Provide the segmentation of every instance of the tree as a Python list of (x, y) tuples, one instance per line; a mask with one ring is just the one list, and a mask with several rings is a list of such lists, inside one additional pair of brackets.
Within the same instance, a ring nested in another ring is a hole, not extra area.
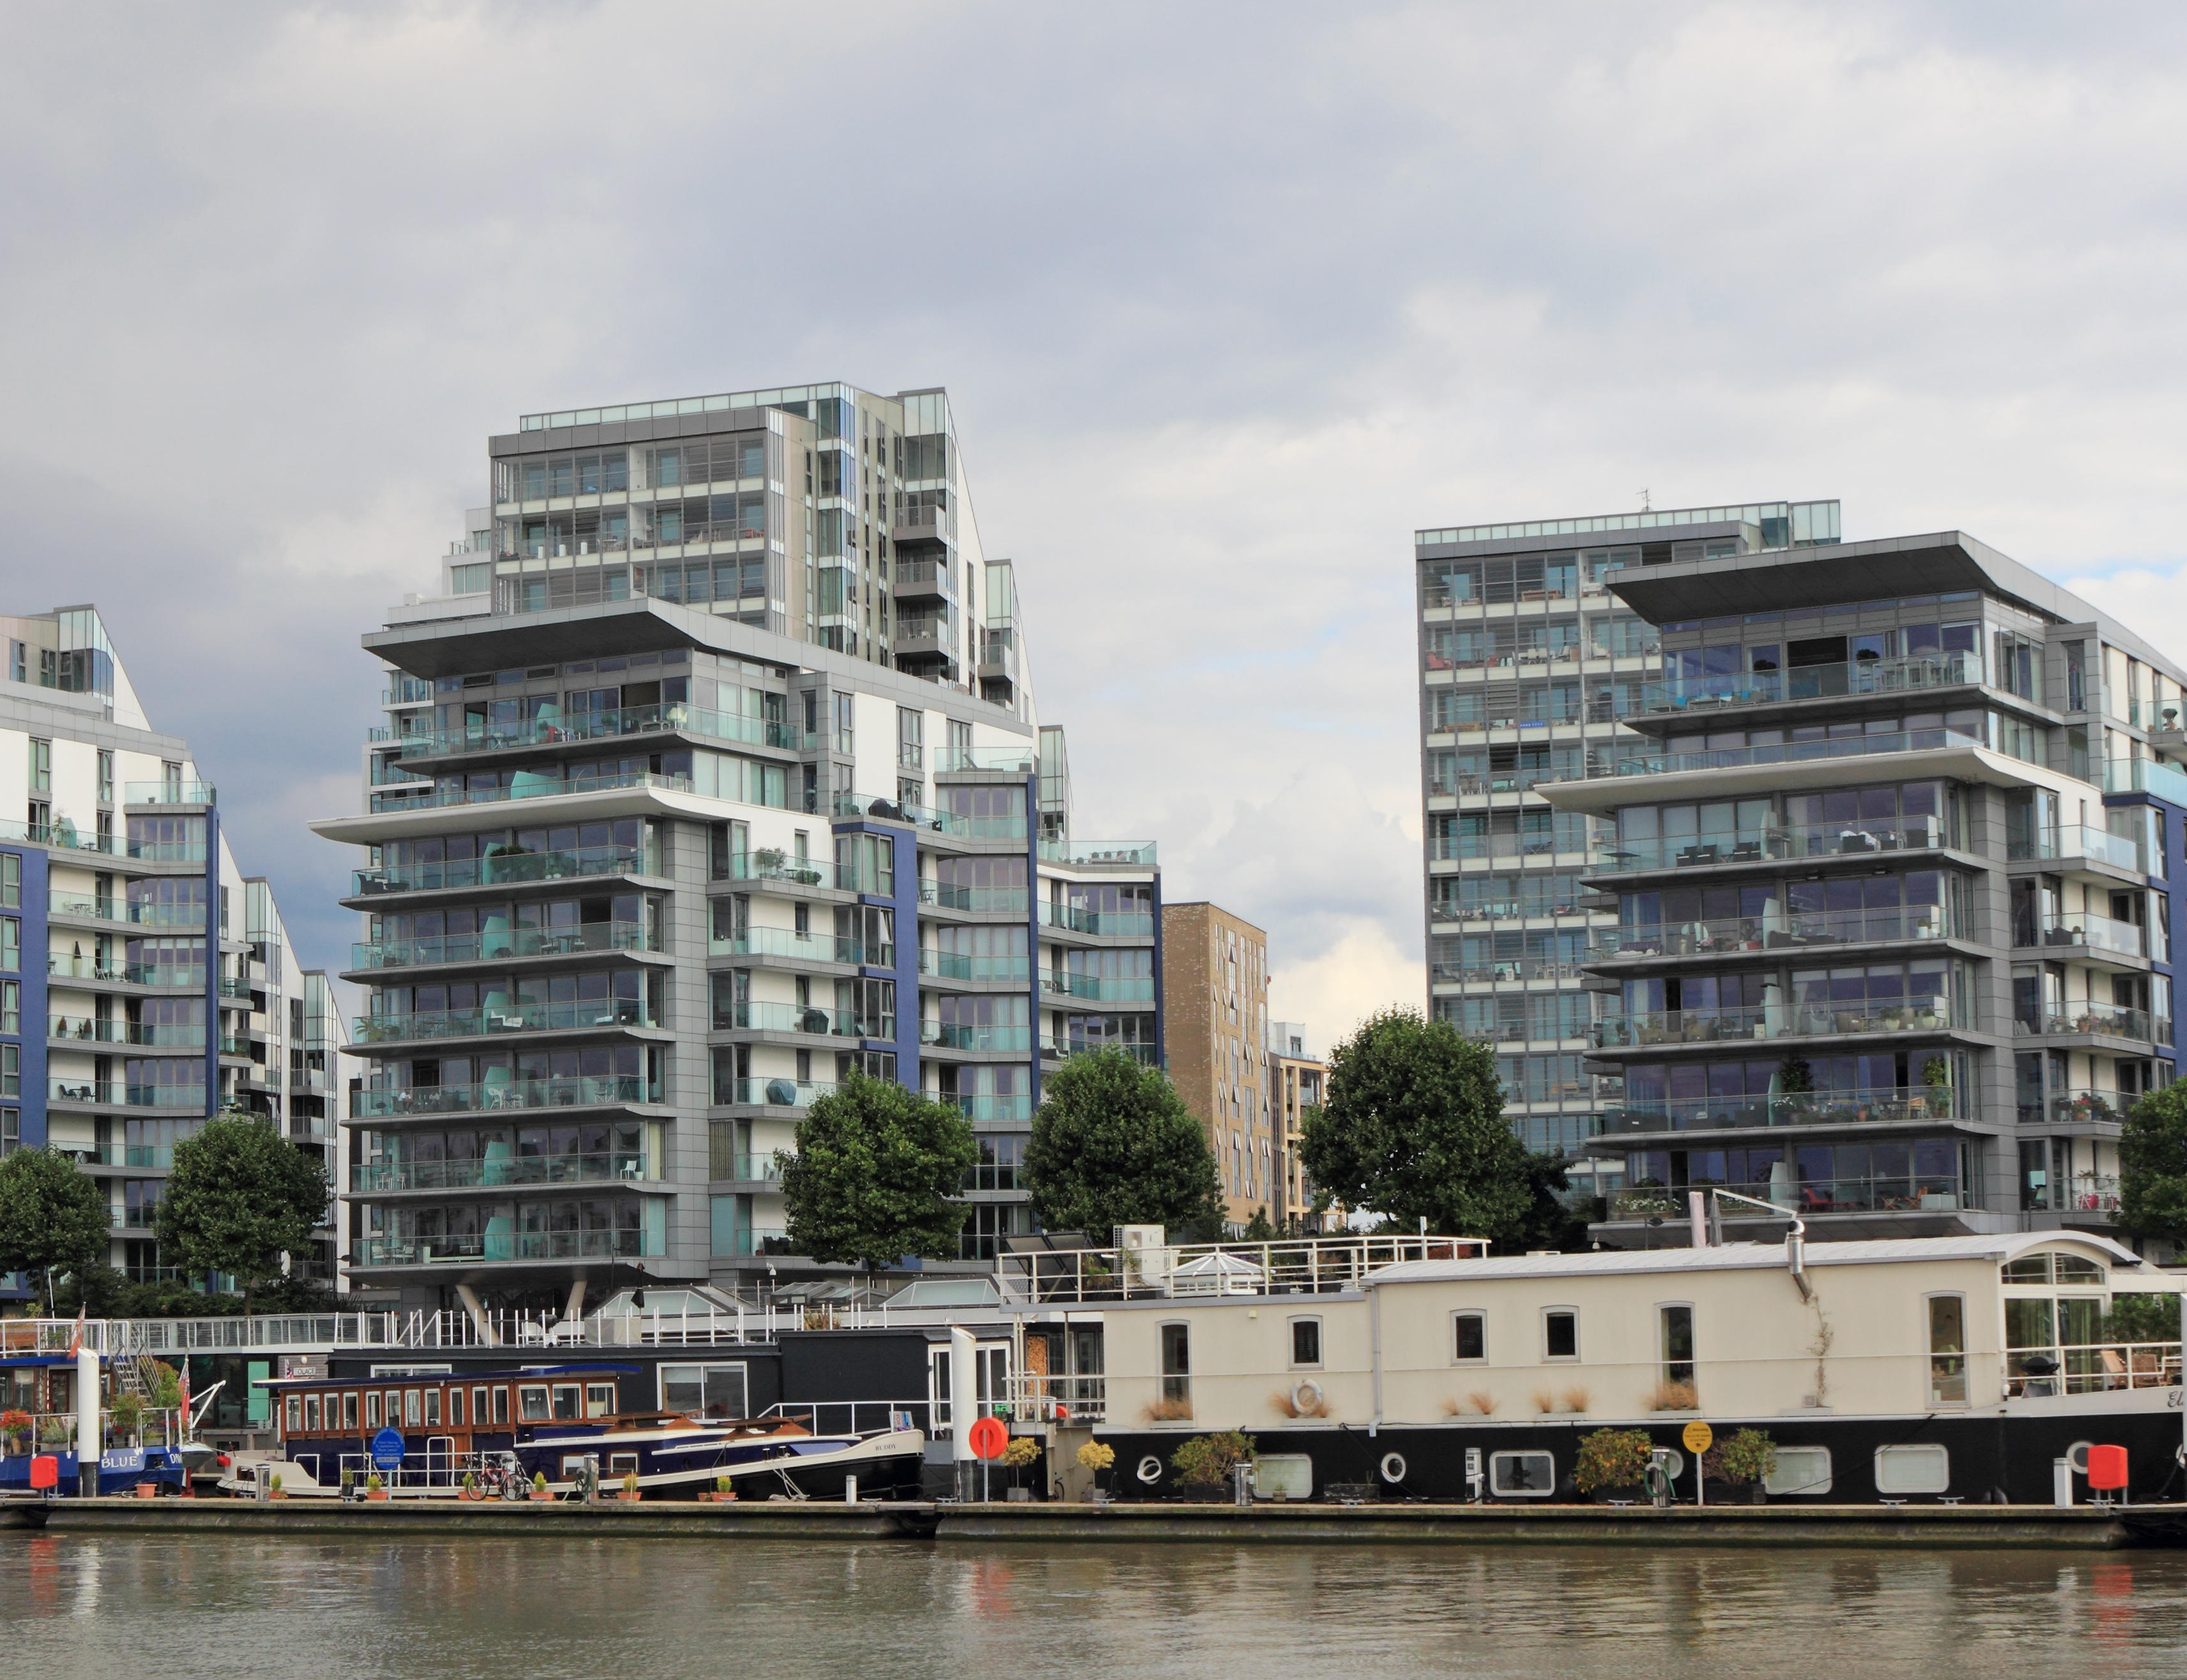
[(1571, 1203), (1566, 1159), (1561, 1152), (1529, 1153), (1523, 1158), (1530, 1200), (1521, 1228), (1513, 1243), (1522, 1250), (1584, 1251), (1588, 1246), (1587, 1208), (1599, 1208), (1599, 1199), (1589, 1195), (1580, 1209)]
[(2141, 1236), (2167, 1239), (2177, 1245), (2187, 1245), (2187, 1083), (2177, 1083), (2145, 1095), (2128, 1111), (2119, 1139), (2120, 1199), (2117, 1222), (2122, 1228)]
[(1279, 1233), (1269, 1220), (1264, 1207), (1257, 1206), (1243, 1233), (1244, 1241), (1264, 1243), (1275, 1240)]
[(1211, 1239), (1219, 1238), (1228, 1213), (1218, 1173), (1200, 1122), (1186, 1107), (1165, 1074), (1118, 1048), (1072, 1055), (1047, 1080), (1024, 1162), (1036, 1211), (1046, 1229), (1072, 1229), (1105, 1235), (1120, 1224), (1156, 1224)]
[(796, 1154), (777, 1153), (788, 1214), (787, 1238), (793, 1250), (823, 1261), (857, 1262), (871, 1275), (908, 1256), (953, 1259), (967, 1210), (959, 1200), (965, 1174), (977, 1160), (977, 1145), (970, 1125), (955, 1108), (926, 1098), (891, 1081), (874, 1079), (853, 1070), (833, 1093), (814, 1100), (797, 1129)]
[(1413, 1010), (1393, 1009), (1372, 1016), (1331, 1053), (1324, 1107), (1304, 1118), (1300, 1144), (1301, 1163), (1320, 1188), (1318, 1202), (1382, 1212), (1404, 1231), (1416, 1230), (1423, 1218), (1433, 1233), (1486, 1238), (1502, 1245), (1521, 1241), (1535, 1198), (1524, 1148), (1503, 1117), (1501, 1089), (1488, 1047), (1462, 1038), (1447, 1021), (1427, 1021)]
[(258, 1285), (282, 1278), (284, 1256), (300, 1258), (308, 1250), (312, 1228), (326, 1218), (330, 1187), (320, 1160), (285, 1141), (268, 1121), (255, 1118), (222, 1115), (175, 1146), (171, 1174), (158, 1205), (156, 1233), (163, 1260), (192, 1272), (231, 1273), (241, 1285), (245, 1313)]
[(105, 1261), (110, 1234), (110, 1216), (98, 1185), (59, 1150), (49, 1147), (16, 1149), (0, 1160), (0, 1271), (36, 1273), (50, 1301), (54, 1273), (63, 1272), (82, 1277)]

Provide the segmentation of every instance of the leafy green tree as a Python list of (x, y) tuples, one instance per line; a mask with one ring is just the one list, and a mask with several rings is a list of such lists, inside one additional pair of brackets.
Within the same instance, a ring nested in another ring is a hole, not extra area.
[(111, 1228), (106, 1203), (98, 1186), (60, 1151), (48, 1147), (16, 1149), (0, 1160), (0, 1271), (36, 1273), (50, 1301), (56, 1273), (82, 1276), (104, 1263)]
[(330, 1187), (320, 1160), (284, 1140), (271, 1124), (257, 1118), (222, 1115), (175, 1146), (171, 1174), (159, 1203), (156, 1233), (164, 1263), (177, 1264), (187, 1271), (231, 1273), (241, 1285), (245, 1313), (257, 1287), (283, 1278), (283, 1256), (301, 1261), (309, 1250), (312, 1229), (327, 1217)]
[(1372, 1016), (1331, 1053), (1324, 1104), (1303, 1120), (1300, 1148), (1302, 1164), (1319, 1188), (1318, 1203), (1380, 1211), (1403, 1232), (1416, 1231), (1423, 1218), (1432, 1233), (1486, 1238), (1503, 1245), (1521, 1243), (1536, 1195), (1524, 1148), (1504, 1118), (1501, 1088), (1489, 1048), (1462, 1037), (1448, 1021), (1426, 1021), (1417, 1011), (1393, 1008)]
[(1243, 1233), (1245, 1241), (1263, 1243), (1275, 1240), (1279, 1234), (1268, 1218), (1265, 1208), (1257, 1206)]
[(2142, 1236), (2168, 1239), (2176, 1245), (2187, 1245), (2187, 1083), (2177, 1083), (2144, 1096), (2131, 1107), (2123, 1122), (2119, 1143), (2120, 1200), (2117, 1222), (2128, 1231)]
[(796, 1153), (777, 1152), (788, 1213), (787, 1239), (794, 1251), (825, 1261), (859, 1263), (871, 1275), (908, 1256), (953, 1259), (967, 1210), (960, 1200), (964, 1176), (978, 1158), (972, 1127), (955, 1108), (926, 1098), (891, 1081), (873, 1079), (854, 1070), (832, 1093), (814, 1100), (797, 1130)]
[(1220, 1177), (1200, 1122), (1185, 1105), (1165, 1073), (1117, 1048), (1072, 1055), (1046, 1081), (1024, 1162), (1035, 1210), (1046, 1229), (1082, 1230), (1103, 1237), (1118, 1224), (1152, 1224), (1208, 1239), (1219, 1239), (1227, 1215)]

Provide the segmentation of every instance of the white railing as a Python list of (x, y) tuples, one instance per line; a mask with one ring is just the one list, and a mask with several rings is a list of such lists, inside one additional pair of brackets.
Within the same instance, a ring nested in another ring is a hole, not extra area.
[(1245, 1295), (1328, 1293), (1358, 1288), (1371, 1273), (1405, 1261), (1480, 1257), (1488, 1250), (1486, 1240), (1469, 1238), (1352, 1236), (1242, 1243), (1053, 1250), (1007, 1254), (998, 1262), (998, 1280), (1006, 1306), (1218, 1295)]
[(2145, 1343), (2117, 1343), (2015, 1349), (2004, 1354), (2003, 1391), (2007, 1398), (2030, 1398), (2174, 1386), (2181, 1382), (2181, 1342), (2172, 1340)]

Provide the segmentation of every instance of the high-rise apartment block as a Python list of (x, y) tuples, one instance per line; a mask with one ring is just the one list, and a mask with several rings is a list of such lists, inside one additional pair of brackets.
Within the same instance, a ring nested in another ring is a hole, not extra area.
[(1162, 1009), (1167, 1070), (1182, 1099), (1206, 1128), (1223, 1187), (1229, 1222), (1244, 1226), (1257, 1208), (1273, 1217), (1281, 1203), (1284, 1175), (1270, 1090), (1265, 1042), (1268, 1031), (1267, 938), (1260, 929), (1210, 902), (1170, 903), (1163, 910), (1166, 969)]
[(1691, 1189), (1717, 1184), (1802, 1211), (1817, 1237), (2107, 1224), (2116, 1203), (2119, 1116), (2138, 1095), (2174, 1077), (2172, 971), (2186, 781), (2181, 664), (2046, 580), (1958, 531), (1843, 543), (1836, 503), (1776, 503), (1419, 532), (1432, 1002), (1437, 1013), (1498, 1045), (1515, 1123), (1537, 1147), (1558, 1144), (1601, 1166), (1610, 1242), (1660, 1240)]
[[(0, 702), (0, 1152), (51, 1144), (98, 1180), (112, 1215), (111, 1263), (138, 1282), (177, 1275), (156, 1249), (155, 1217), (176, 1146), (223, 1109), (257, 1114), (338, 1174), (342, 1031), (323, 974), (301, 967), (267, 882), (239, 873), (215, 799), (186, 742), (154, 729), (93, 606), (2, 620), (8, 660)], [(333, 1278), (332, 1228), (295, 1267)]]
[(489, 443), (491, 498), (443, 562), (442, 594), (404, 604), (363, 645), (387, 666), (386, 721), (369, 748), (366, 812), (314, 825), (365, 850), (347, 902), (367, 918), (349, 976), (368, 989), (349, 1206), (351, 1271), (425, 1305), (535, 1302), (644, 1278), (739, 1284), (812, 1268), (789, 1250), (776, 1159), (812, 1099), (857, 1069), (955, 1104), (980, 1137), (960, 1257), (977, 1261), (1032, 1224), (1020, 1164), (1044, 1073), (1078, 1050), (1115, 1044), (1159, 1061), (1160, 886), (1153, 844), (1076, 840), (1063, 731), (1037, 722), (1011, 565), (982, 552), (944, 392), (879, 395), (825, 385), (531, 416)]

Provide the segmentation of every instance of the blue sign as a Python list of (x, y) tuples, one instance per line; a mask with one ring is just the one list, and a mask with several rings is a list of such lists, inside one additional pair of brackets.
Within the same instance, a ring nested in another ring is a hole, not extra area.
[(374, 1469), (385, 1471), (400, 1469), (405, 1454), (404, 1438), (399, 1431), (392, 1428), (384, 1428), (373, 1437), (371, 1444), (371, 1462)]
[(104, 1450), (101, 1456), (101, 1470), (117, 1472), (142, 1472), (146, 1467), (145, 1450), (142, 1447)]

